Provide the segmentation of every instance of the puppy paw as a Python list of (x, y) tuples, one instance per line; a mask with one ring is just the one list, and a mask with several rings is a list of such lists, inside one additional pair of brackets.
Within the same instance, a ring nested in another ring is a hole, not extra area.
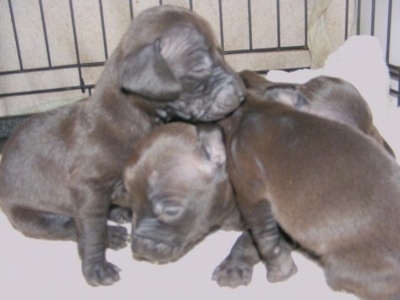
[(212, 276), (212, 280), (216, 281), (219, 286), (224, 286), (228, 287), (235, 288), (242, 285), (246, 286), (252, 281), (253, 266), (241, 260), (225, 259), (214, 271)]
[(111, 285), (116, 282), (120, 280), (119, 272), (122, 271), (118, 267), (108, 262), (95, 262), (97, 263), (83, 264), (83, 273), (86, 280), (89, 285), (94, 286), (106, 286)]
[(127, 241), (128, 243), (129, 237), (128, 232), (126, 228), (122, 226), (113, 226), (109, 225), (107, 231), (108, 236), (107, 243), (107, 247), (110, 248), (114, 250), (118, 250), (123, 248), (127, 246)]
[(117, 206), (114, 206), (109, 212), (108, 219), (118, 224), (122, 224), (131, 222), (132, 218), (132, 212), (129, 208)]
[(272, 283), (284, 281), (297, 273), (297, 267), (294, 262), (289, 252), (283, 252), (272, 260), (266, 262), (267, 270), (267, 280)]

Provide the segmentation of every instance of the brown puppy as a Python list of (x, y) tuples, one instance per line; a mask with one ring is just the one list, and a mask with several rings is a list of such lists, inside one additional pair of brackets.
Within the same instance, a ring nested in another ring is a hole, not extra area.
[[(250, 90), (253, 97), (266, 101), (273, 101), (289, 105), (300, 111), (308, 113), (337, 122), (343, 123), (368, 135), (373, 139), (391, 155), (395, 156), (393, 151), (386, 141), (382, 138), (380, 134), (373, 124), (372, 120), (372, 116), (368, 105), (353, 85), (343, 80), (336, 78), (323, 76), (317, 77), (303, 84), (283, 84), (270, 82), (253, 72), (249, 71), (243, 71), (241, 75), (246, 85)], [(242, 237), (239, 238), (228, 257), (216, 268), (213, 275), (213, 279), (217, 281), (219, 285), (234, 287), (247, 284), (251, 281), (252, 268), (259, 260), (259, 254), (253, 249), (253, 242), (248, 233), (244, 233)], [(236, 126), (233, 118), (229, 118), (221, 122), (224, 126), (229, 137), (232, 133), (232, 126)], [(268, 277), (270, 281), (280, 281), (286, 277), (278, 274), (275, 278), (271, 275)], [(274, 264), (268, 268), (271, 270)]]
[[(400, 210), (400, 168), (386, 150), (371, 137), (347, 125), (296, 110), (289, 106), (262, 99), (250, 89), (248, 100), (230, 119), (229, 127), (225, 127), (227, 135), (228, 169), (236, 195), (239, 208), (255, 239), (259, 253), (268, 266), (272, 264), (274, 274), (284, 278), (290, 264), (287, 254), (287, 248), (279, 232), (278, 225), (303, 248), (315, 257), (324, 268), (328, 284), (335, 290), (345, 290), (365, 299), (398, 299), (400, 292), (400, 259), (399, 255), (400, 243), (397, 233), (400, 228), (398, 217)], [(247, 73), (245, 82), (257, 75)], [(264, 97), (269, 99), (268, 90)], [(273, 95), (270, 100), (277, 99)]]
[[(251, 71), (243, 71), (241, 75), (252, 95), (260, 100), (273, 101), (289, 105), (301, 111), (348, 125), (370, 136), (390, 154), (394, 156), (393, 150), (381, 136), (373, 124), (370, 110), (367, 103), (353, 85), (341, 79), (323, 76), (317, 77), (303, 84), (282, 84), (269, 82), (262, 77)], [(251, 280), (252, 268), (260, 259), (257, 251), (253, 247), (253, 241), (246, 231), (237, 241), (230, 254), (214, 271), (213, 278), (219, 285), (234, 287), (248, 284)], [(273, 270), (274, 266), (281, 265), (269, 262), (269, 272), (268, 277), (269, 281), (281, 281), (295, 272), (295, 267), (289, 263), (291, 259), (286, 259), (287, 265), (286, 271)], [(234, 133), (232, 127), (236, 126), (234, 118), (229, 118), (221, 122), (224, 126), (228, 137)]]
[(135, 258), (161, 264), (176, 261), (213, 230), (220, 228), (241, 230), (242, 227), (229, 182), (226, 170), (226, 155), (222, 137), (222, 133), (218, 127), (196, 126), (178, 122), (165, 125), (156, 129), (138, 143), (130, 159), (124, 172), (124, 181), (125, 193), (118, 203), (123, 206), (131, 207), (134, 215), (132, 224), (131, 241), (132, 252)]
[(90, 285), (110, 285), (119, 279), (118, 268), (105, 260), (105, 247), (118, 248), (125, 246), (126, 231), (124, 227), (107, 227), (107, 216), (110, 205), (111, 194), (115, 184), (121, 179), (123, 166), (134, 144), (158, 125), (173, 118), (207, 121), (220, 119), (238, 106), (243, 98), (244, 88), (242, 81), (225, 63), (209, 26), (203, 19), (186, 9), (169, 6), (162, 6), (146, 10), (134, 20), (115, 51), (107, 62), (93, 94), (90, 98), (73, 105), (35, 116), (18, 130), (5, 146), (0, 167), (0, 206), (14, 227), (25, 235), (36, 238), (77, 241), (84, 277)]

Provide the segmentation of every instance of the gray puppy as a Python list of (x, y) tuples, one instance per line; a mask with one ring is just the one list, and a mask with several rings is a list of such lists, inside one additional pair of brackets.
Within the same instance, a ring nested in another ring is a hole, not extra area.
[[(309, 110), (326, 115), (327, 111), (312, 109), (313, 97), (307, 98), (297, 90), (300, 86), (284, 88), (272, 85), (251, 71), (241, 73), (249, 88), (247, 100), (232, 116), (221, 122), (224, 130), (228, 157), (225, 157), (221, 133), (217, 127), (194, 129), (192, 125), (177, 124), (160, 127), (147, 141), (142, 141), (129, 161), (124, 174), (124, 183), (127, 193), (124, 199), (134, 212), (132, 228), (132, 249), (136, 258), (159, 263), (174, 261), (181, 257), (210, 232), (218, 228), (245, 230), (232, 249), (231, 253), (214, 272), (213, 277), (219, 284), (233, 287), (250, 283), (253, 265), (261, 260), (267, 265), (269, 282), (283, 280), (294, 274), (296, 269), (290, 255), (290, 247), (282, 234), (282, 229), (305, 251), (320, 263), (325, 270), (328, 284), (335, 290), (345, 290), (365, 299), (395, 299), (400, 292), (398, 284), (400, 278), (398, 254), (400, 243), (397, 233), (400, 225), (397, 220), (400, 209), (400, 169), (380, 139), (375, 140), (376, 132), (367, 135), (361, 128), (373, 128), (372, 123), (362, 127), (369, 115), (359, 116), (358, 111), (367, 111), (365, 102), (352, 99), (352, 92), (341, 94), (360, 106), (353, 118), (347, 119), (352, 114), (351, 110), (331, 110), (340, 122), (297, 110), (291, 103), (310, 104)], [(336, 85), (336, 96), (351, 86), (337, 79), (321, 77), (303, 85), (312, 87), (317, 82)], [(226, 178), (225, 167), (226, 161), (235, 196)], [(343, 99), (330, 98), (340, 103)], [(240, 214), (235, 204), (239, 204)]]
[(84, 277), (90, 285), (110, 285), (119, 279), (119, 269), (105, 259), (106, 246), (116, 249), (125, 246), (127, 233), (123, 226), (107, 226), (107, 216), (112, 192), (116, 183), (121, 180), (123, 167), (134, 145), (155, 127), (171, 119), (180, 118), (188, 120), (207, 121), (220, 119), (238, 107), (243, 99), (245, 85), (224, 61), (213, 34), (205, 20), (186, 9), (169, 6), (162, 6), (147, 10), (134, 19), (117, 48), (107, 62), (93, 94), (90, 98), (75, 104), (38, 115), (26, 122), (10, 139), (4, 147), (0, 171), (0, 206), (14, 227), (26, 236), (44, 239), (77, 241)]

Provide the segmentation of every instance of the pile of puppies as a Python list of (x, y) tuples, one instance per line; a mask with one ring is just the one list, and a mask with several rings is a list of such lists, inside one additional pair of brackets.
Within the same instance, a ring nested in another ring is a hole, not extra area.
[[(296, 273), (296, 267), (289, 252), (296, 246), (312, 257), (324, 268), (327, 282), (333, 289), (351, 292), (363, 299), (400, 299), (400, 221), (400, 169), (390, 148), (373, 125), (368, 105), (352, 85), (336, 78), (318, 77), (302, 85), (271, 83), (250, 70), (236, 74), (224, 61), (211, 30), (205, 21), (191, 11), (171, 6), (161, 6), (144, 11), (133, 22), (110, 58), (92, 96), (78, 103), (32, 117), (7, 141), (0, 166), (0, 206), (14, 227), (28, 237), (77, 241), (83, 274), (89, 285), (109, 285), (119, 280), (119, 268), (105, 260), (106, 247), (117, 249), (124, 247), (129, 239), (135, 258), (156, 263), (167, 263), (179, 259), (211, 232), (219, 228), (243, 231), (227, 258), (214, 271), (213, 278), (219, 285), (234, 287), (250, 283), (253, 265), (261, 261), (265, 263), (269, 282), (282, 281)], [(124, 226), (107, 224), (108, 218), (118, 223), (133, 222), (130, 237)]]

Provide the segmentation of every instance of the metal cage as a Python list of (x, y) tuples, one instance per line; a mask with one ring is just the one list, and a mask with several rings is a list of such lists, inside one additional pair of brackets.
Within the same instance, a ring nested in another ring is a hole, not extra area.
[[(95, 85), (95, 76), (86, 76), (88, 70), (96, 69), (99, 74), (105, 61), (115, 45), (111, 45), (109, 39), (114, 36), (107, 31), (106, 0), (91, 0), (92, 7), (86, 11), (77, 11), (79, 0), (65, 0), (64, 13), (68, 15), (69, 31), (72, 43), (73, 59), (68, 63), (59, 63), (55, 61), (53, 45), (52, 41), (58, 33), (52, 31), (47, 14), (46, 0), (38, 0), (30, 2), (35, 4), (37, 13), (28, 15), (29, 19), (24, 21), (25, 26), (31, 22), (38, 24), (35, 28), (39, 32), (33, 32), (45, 47), (37, 53), (42, 57), (39, 63), (31, 64), (27, 63), (27, 57), (32, 60), (32, 53), (28, 54), (24, 46), (26, 42), (21, 34), (21, 24), (15, 11), (16, 0), (2, 1), (2, 21), (12, 32), (12, 40), (2, 41), (14, 49), (6, 60), (15, 62), (0, 67), (0, 101), (6, 98), (17, 101), (22, 97), (75, 91), (83, 98), (90, 95)], [(230, 10), (230, 1), (220, 0), (210, 0), (215, 7), (213, 16), (207, 16), (212, 21), (227, 61), (239, 65), (239, 68), (248, 68), (264, 73), (271, 68), (288, 69), (309, 68), (308, 54), (307, 31), (309, 15), (309, 0), (304, 0), (295, 14), (296, 20), (288, 20), (282, 8), (292, 1), (273, 0), (269, 2), (268, 12), (274, 15), (274, 23), (265, 28), (259, 24), (260, 1), (252, 0), (240, 0), (242, 7), (241, 17), (234, 16)], [(399, 39), (400, 25), (394, 13), (400, 9), (400, 1), (393, 0), (381, 1), (379, 8), (375, 0), (356, 0), (356, 15), (357, 23), (356, 34), (365, 34), (378, 36), (385, 51), (387, 64), (390, 70), (391, 82), (390, 92), (397, 100), (400, 107), (400, 63), (393, 58), (394, 53), (400, 50), (393, 46), (394, 38)], [(92, 31), (101, 35), (101, 53), (96, 59), (88, 60), (82, 56), (83, 47), (76, 15), (94, 14), (99, 16), (98, 28)], [(21, 75), (36, 77), (39, 73), (68, 71), (70, 80), (57, 86), (48, 86), (45, 79), (39, 89), (26, 86), (13, 90), (11, 81)], [(9, 136), (10, 131), (25, 118), (17, 116), (0, 118), (0, 138)], [(125, 21), (127, 26), (138, 11), (137, 1), (129, 0), (118, 0), (119, 4), (125, 6), (127, 17)], [(349, 36), (349, 0), (343, 0), (344, 18), (343, 23), (343, 41)], [(285, 65), (267, 65), (260, 62), (273, 53), (287, 57)], [(201, 0), (180, 0), (181, 5), (201, 14)], [(169, 4), (170, 0), (147, 1), (153, 5)], [(294, 32), (295, 39), (288, 40), (287, 35), (287, 27)], [(235, 44), (230, 41), (233, 35), (241, 41)], [(237, 27), (232, 30), (226, 31), (233, 23)], [(230, 22), (231, 18), (236, 18), (234, 23)]]

